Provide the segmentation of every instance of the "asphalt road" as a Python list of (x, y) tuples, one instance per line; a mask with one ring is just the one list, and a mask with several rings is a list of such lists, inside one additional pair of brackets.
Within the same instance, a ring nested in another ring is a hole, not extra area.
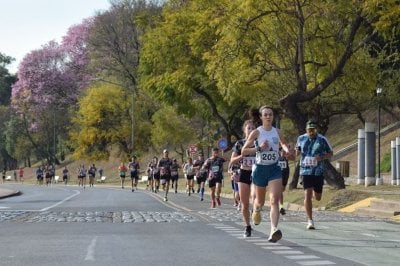
[(286, 216), (281, 216), (280, 227), (284, 235), (282, 240), (275, 244), (267, 243), (267, 234), (269, 230), (268, 213), (263, 214), (263, 223), (254, 227), (252, 238), (243, 238), (243, 225), (238, 211), (231, 206), (231, 200), (225, 198), (222, 206), (216, 209), (210, 209), (209, 200), (201, 202), (196, 194), (189, 197), (185, 193), (170, 194), (168, 203), (162, 200), (162, 194), (156, 194), (142, 190), (132, 192), (128, 189), (99, 187), (82, 189), (75, 186), (56, 185), (52, 187), (10, 184), (1, 187), (19, 190), (23, 193), (15, 197), (0, 199), (0, 265), (178, 265), (375, 265), (396, 265), (400, 258), (400, 225), (380, 219), (354, 216), (332, 212), (319, 212), (315, 214), (317, 231), (309, 231), (305, 229), (304, 212), (289, 212)]

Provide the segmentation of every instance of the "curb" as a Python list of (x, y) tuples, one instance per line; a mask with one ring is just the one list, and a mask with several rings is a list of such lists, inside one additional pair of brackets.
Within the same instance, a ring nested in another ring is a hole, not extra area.
[(0, 195), (0, 199), (16, 196), (23, 194), (21, 192), (21, 191), (14, 190), (2, 189), (1, 188), (2, 192)]

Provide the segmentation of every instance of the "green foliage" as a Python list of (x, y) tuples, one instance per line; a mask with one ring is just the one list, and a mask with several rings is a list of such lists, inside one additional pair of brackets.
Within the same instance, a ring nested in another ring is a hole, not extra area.
[(80, 99), (79, 104), (79, 109), (73, 121), (75, 125), (70, 134), (71, 144), (74, 148), (74, 155), (76, 159), (91, 159), (95, 160), (108, 159), (110, 152), (110, 147), (116, 145), (123, 154), (127, 152), (126, 142), (128, 142), (130, 135), (129, 99), (122, 88), (111, 84), (102, 84), (89, 88), (87, 94)]
[[(389, 152), (384, 154), (382, 159), (381, 162), (380, 166), (381, 168), (381, 172), (390, 172), (391, 170), (391, 152)], [(375, 170), (378, 171), (378, 168)]]
[(152, 142), (157, 149), (167, 148), (168, 147), (173, 148), (180, 148), (183, 146), (187, 146), (193, 139), (197, 139), (196, 133), (193, 127), (188, 119), (182, 115), (179, 115), (173, 107), (169, 106), (165, 106), (159, 110), (154, 114), (152, 118), (153, 124), (151, 132), (151, 138)]

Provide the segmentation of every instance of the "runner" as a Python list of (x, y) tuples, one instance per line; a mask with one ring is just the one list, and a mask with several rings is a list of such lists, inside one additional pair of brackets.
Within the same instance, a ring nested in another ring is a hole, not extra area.
[(253, 167), (252, 178), (255, 190), (255, 200), (253, 204), (253, 213), (252, 218), (255, 225), (261, 224), (261, 210), (265, 203), (265, 197), (268, 186), (269, 192), (271, 211), (270, 209), (271, 231), (268, 240), (271, 242), (276, 242), (282, 238), (282, 232), (278, 229), (279, 213), (279, 202), (282, 191), (282, 171), (278, 164), (279, 156), (279, 144), (289, 156), (294, 157), (294, 152), (289, 149), (283, 137), (278, 130), (272, 124), (274, 116), (272, 108), (264, 106), (259, 109), (260, 117), (262, 121), (262, 126), (251, 132), (242, 149), (242, 155), (248, 155), (256, 153), (256, 163)]
[(183, 171), (185, 175), (187, 182), (187, 187), (186, 191), (189, 197), (193, 192), (194, 180), (195, 173), (195, 169), (192, 167), (194, 166), (193, 163), (192, 158), (189, 157), (187, 162), (183, 167)]
[(68, 182), (69, 173), (69, 171), (67, 167), (67, 166), (65, 166), (62, 172), (63, 174), (63, 181), (66, 186)]
[(24, 180), (24, 172), (23, 167), (20, 167), (19, 172), (19, 179), (22, 184), (23, 184)]
[(118, 168), (119, 175), (121, 180), (121, 188), (124, 189), (124, 184), (127, 170), (128, 170), (124, 163), (122, 161), (120, 165)]
[(128, 167), (130, 171), (131, 182), (132, 192), (134, 192), (137, 187), (139, 176), (139, 171), (140, 167), (138, 162), (137, 161), (136, 162), (137, 158), (136, 156), (132, 156), (131, 161), (128, 166)]
[(152, 165), (153, 169), (153, 184), (152, 186), (154, 193), (158, 193), (159, 189), (160, 181), (160, 171), (158, 167), (158, 158), (154, 156)]
[(78, 186), (83, 186), (81, 187), (85, 188), (86, 182), (86, 172), (87, 172), (85, 167), (86, 166), (82, 165), (78, 168)]
[(198, 187), (197, 189), (197, 193), (200, 193), (200, 201), (203, 201), (204, 199), (204, 194), (205, 188), (204, 190), (205, 183), (207, 179), (207, 171), (204, 169), (202, 167), (204, 163), (204, 157), (202, 153), (199, 153), (198, 155), (198, 159), (194, 161), (193, 167), (195, 170), (195, 176)]
[(168, 201), (168, 195), (170, 182), (171, 176), (171, 170), (172, 160), (168, 157), (169, 153), (167, 149), (163, 149), (163, 158), (161, 158), (157, 165), (159, 170), (160, 170), (160, 176), (161, 184), (165, 193), (164, 201)]
[(35, 173), (37, 179), (37, 183), (38, 185), (42, 185), (43, 183), (43, 172), (42, 167), (39, 166), (36, 170)]
[(238, 184), (239, 188), (239, 195), (242, 213), (243, 220), (245, 225), (244, 237), (250, 237), (252, 230), (250, 223), (250, 210), (249, 210), (251, 190), (251, 180), (252, 166), (255, 161), (255, 153), (245, 156), (244, 157), (241, 153), (242, 148), (246, 140), (250, 134), (255, 128), (253, 120), (246, 120), (243, 125), (243, 131), (245, 135), (245, 138), (237, 141), (233, 147), (233, 151), (231, 157), (230, 164), (240, 164)]
[(175, 159), (173, 159), (173, 162), (171, 166), (171, 180), (172, 182), (171, 187), (175, 189), (175, 193), (178, 193), (177, 188), (178, 190), (178, 177), (179, 179), (178, 173), (180, 166), (177, 162), (177, 160)]
[(283, 206), (283, 193), (285, 190), (288, 183), (290, 172), (289, 164), (287, 159), (284, 155), (282, 148), (280, 148), (279, 165), (281, 167), (282, 173), (282, 191), (279, 204), (279, 211), (281, 215), (285, 215), (286, 213), (286, 211), (284, 207)]
[(92, 164), (92, 167), (91, 165), (88, 171), (89, 181), (89, 186), (92, 187), (94, 186), (94, 180), (96, 175), (97, 169), (95, 166), (95, 164)]
[(2, 182), (4, 185), (6, 178), (6, 174), (7, 170), (5, 166), (2, 171)]
[(148, 180), (146, 189), (148, 189), (150, 187), (152, 192), (155, 192), (154, 185), (154, 180), (155, 182), (154, 175), (154, 171), (156, 168), (158, 162), (158, 158), (156, 157), (154, 157), (148, 164), (147, 168)]
[(313, 196), (317, 201), (321, 201), (324, 180), (323, 176), (324, 168), (324, 160), (328, 160), (332, 157), (333, 153), (331, 146), (326, 138), (317, 132), (317, 123), (313, 120), (309, 120), (306, 125), (306, 133), (298, 137), (296, 145), (296, 154), (301, 156), (300, 161), (300, 175), (303, 179), (304, 197), (304, 204), (308, 220), (307, 225), (307, 229), (315, 229), (315, 227), (312, 215), (312, 200)]
[(213, 148), (212, 153), (212, 157), (208, 158), (203, 165), (203, 169), (207, 170), (208, 174), (208, 178), (209, 186), (211, 190), (211, 208), (216, 208), (216, 205), (221, 206), (221, 202), (220, 197), (223, 178), (223, 165), (226, 161), (226, 159), (219, 156), (219, 148)]

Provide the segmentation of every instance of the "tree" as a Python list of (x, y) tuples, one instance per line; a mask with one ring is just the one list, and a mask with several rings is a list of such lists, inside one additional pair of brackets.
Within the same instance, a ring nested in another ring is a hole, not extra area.
[(110, 149), (115, 145), (121, 153), (126, 155), (128, 152), (126, 143), (129, 138), (130, 130), (130, 118), (126, 110), (129, 106), (127, 100), (125, 91), (119, 86), (104, 83), (100, 83), (88, 89), (87, 94), (79, 100), (79, 109), (73, 120), (74, 124), (70, 134), (70, 144), (74, 150), (74, 157), (78, 159), (107, 160), (110, 154)]
[(91, 25), (91, 20), (84, 20), (81, 24), (72, 26), (64, 37), (61, 45), (52, 40), (40, 49), (35, 50), (26, 55), (19, 66), (18, 73), (18, 81), (13, 85), (12, 92), (12, 103), (13, 107), (21, 116), (24, 123), (26, 136), (30, 140), (38, 155), (39, 159), (45, 158), (50, 162), (60, 163), (57, 154), (57, 145), (67, 139), (67, 133), (65, 129), (70, 123), (70, 114), (78, 98), (85, 89), (88, 83), (92, 78), (87, 71), (88, 60), (86, 44), (87, 35)]
[(152, 142), (156, 148), (160, 150), (164, 148), (174, 148), (177, 153), (183, 158), (186, 153), (187, 148), (190, 143), (196, 136), (196, 132), (189, 120), (185, 116), (177, 114), (173, 107), (169, 106), (165, 106), (157, 111), (152, 117), (153, 125), (151, 131), (151, 138)]
[(0, 52), (0, 105), (9, 105), (10, 103), (11, 91), (11, 86), (16, 80), (16, 76), (10, 74), (6, 67), (8, 65), (14, 60), (12, 57), (8, 56), (5, 55)]
[(245, 100), (232, 98), (226, 99), (224, 94), (217, 90), (216, 81), (205, 72), (206, 62), (203, 55), (211, 49), (217, 37), (214, 29), (208, 22), (210, 16), (216, 8), (213, 3), (201, 1), (170, 1), (164, 10), (162, 18), (155, 28), (146, 32), (143, 38), (143, 45), (140, 64), (141, 73), (140, 86), (148, 91), (159, 100), (170, 105), (175, 105), (179, 113), (183, 113), (191, 117), (195, 114), (202, 114), (203, 118), (207, 120), (212, 119), (218, 122), (223, 129), (225, 136), (229, 143), (228, 147), (232, 147), (232, 140), (240, 137), (242, 115), (248, 107)]
[[(155, 1), (133, 0), (121, 0), (119, 1), (112, 1), (110, 9), (94, 17), (93, 23), (93, 27), (90, 32), (88, 46), (90, 53), (92, 71), (105, 80), (115, 80), (125, 88), (131, 100), (130, 112), (131, 114), (131, 138), (126, 147), (132, 152), (141, 148), (134, 145), (140, 135), (138, 135), (147, 124), (147, 114), (143, 117), (137, 117), (137, 114), (146, 114), (141, 110), (134, 108), (142, 105), (137, 99), (144, 97), (150, 99), (142, 94), (146, 93), (138, 88), (138, 67), (140, 59), (141, 44), (141, 37), (147, 28), (151, 26), (155, 17), (159, 11), (159, 4)], [(151, 109), (146, 111), (151, 112)]]
[(285, 116), (291, 120), (299, 133), (304, 132), (306, 121), (311, 117), (318, 119), (324, 132), (328, 127), (330, 117), (339, 114), (360, 114), (369, 104), (377, 82), (379, 62), (370, 56), (367, 44), (375, 33), (370, 30), (371, 24), (359, 1), (283, 1), (232, 1), (220, 10), (222, 23), (216, 24), (216, 29), (220, 34), (217, 42), (210, 53), (206, 55), (209, 62), (207, 67), (208, 73), (216, 78), (219, 90), (226, 95), (241, 98), (249, 96), (243, 92), (251, 90), (250, 100), (254, 104), (260, 98), (269, 99), (268, 103), (282, 110)]

